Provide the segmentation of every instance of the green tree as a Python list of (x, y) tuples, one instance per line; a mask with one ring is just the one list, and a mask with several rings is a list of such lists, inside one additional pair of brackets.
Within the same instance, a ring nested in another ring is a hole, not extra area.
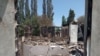
[(46, 0), (43, 0), (43, 15), (46, 16)]
[(37, 0), (31, 0), (31, 18), (34, 18), (32, 17), (37, 16)]
[(40, 32), (39, 25), (40, 27), (39, 22), (38, 16), (37, 18), (35, 15), (31, 21), (32, 31), (32, 35), (39, 36), (40, 34)]
[(20, 0), (20, 8), (21, 18), (24, 18), (24, 1), (26, 0)]
[(62, 16), (62, 26), (65, 26), (66, 24), (66, 20), (65, 16)]
[(33, 15), (34, 17), (34, 0), (31, 0), (31, 19), (32, 17)]
[(54, 14), (53, 9), (52, 0), (47, 0), (47, 17), (52, 20), (53, 20), (53, 16)]
[(19, 25), (21, 23), (24, 18), (24, 0), (17, 0), (17, 5), (16, 3), (17, 8), (16, 6), (17, 11), (16, 15), (16, 19)]
[(29, 4), (29, 0), (26, 0), (25, 5), (25, 18), (29, 18), (28, 19), (30, 18), (30, 13)]
[(74, 19), (75, 15), (74, 10), (70, 9), (69, 11), (69, 15), (67, 19), (67, 25), (69, 25), (73, 20), (74, 22)]
[(16, 35), (16, 37), (20, 37), (24, 36), (24, 29), (22, 25), (18, 25), (15, 29), (16, 33), (15, 31)]
[(33, 0), (34, 2), (34, 16), (37, 16), (37, 0)]
[(39, 28), (39, 23), (38, 18), (34, 16), (32, 19), (25, 19), (25, 20), (22, 25), (24, 26), (24, 25), (31, 28), (30, 30), (32, 35), (38, 36), (40, 31)]

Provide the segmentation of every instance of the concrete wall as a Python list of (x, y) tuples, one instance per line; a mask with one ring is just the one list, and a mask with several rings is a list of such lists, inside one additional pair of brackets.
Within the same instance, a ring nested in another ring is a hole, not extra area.
[(2, 21), (0, 21), (0, 56), (15, 56), (15, 25), (14, 16), (15, 12), (14, 5), (14, 0), (0, 0), (0, 19), (2, 19)]
[(91, 55), (89, 56), (100, 56), (100, 0), (93, 0), (93, 6), (92, 19), (92, 30), (91, 43), (91, 48), (90, 53)]
[(78, 33), (77, 34), (78, 30), (78, 25), (70, 24), (69, 34), (70, 38), (70, 43), (74, 44), (78, 44), (77, 43), (78, 35), (77, 37)]

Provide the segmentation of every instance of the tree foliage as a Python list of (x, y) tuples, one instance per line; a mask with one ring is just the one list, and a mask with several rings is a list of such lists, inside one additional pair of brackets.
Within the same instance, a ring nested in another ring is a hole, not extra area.
[(37, 16), (37, 0), (34, 0), (34, 16)]
[(22, 25), (18, 27), (20, 28), (17, 29), (20, 36), (24, 36), (23, 35), (26, 30), (25, 29), (29, 28), (27, 27), (31, 28), (27, 30), (31, 31), (31, 34), (36, 36), (39, 35), (40, 31), (39, 29), (39, 25), (38, 18), (36, 17), (31, 18), (33, 19), (26, 19), (22, 22), (24, 23), (19, 24)]
[(24, 27), (22, 25), (18, 25), (15, 29), (16, 37), (20, 37), (24, 36)]
[(66, 20), (65, 16), (62, 16), (62, 26), (65, 26), (66, 24)]
[(74, 10), (70, 9), (69, 11), (69, 15), (67, 19), (67, 25), (69, 25), (73, 20), (74, 22), (74, 19), (75, 15)]
[(25, 5), (25, 15), (26, 17), (24, 18), (30, 19), (30, 11), (29, 6), (29, 2), (30, 1), (26, 0)]
[(24, 18), (24, 10), (23, 12), (24, 8), (24, 0), (18, 0), (16, 5), (17, 7), (16, 6), (17, 11), (16, 15), (16, 19), (19, 25), (21, 23)]
[(34, 0), (31, 0), (31, 17), (34, 16), (34, 5), (33, 7), (34, 3)]
[(46, 15), (46, 0), (43, 0), (43, 15)]
[(54, 14), (53, 9), (52, 0), (47, 0), (47, 17), (52, 20), (53, 20), (53, 16)]
[(28, 27), (32, 29), (28, 29), (31, 31), (32, 35), (39, 35), (41, 25), (42, 26), (52, 26), (53, 22), (52, 19), (53, 21), (53, 14), (54, 16), (53, 9), (52, 0), (43, 0), (43, 14), (40, 18), (37, 14), (37, 0), (31, 0), (31, 4), (29, 4), (29, 0), (18, 0), (17, 9), (16, 17), (17, 16), (16, 18), (19, 18), (17, 20), (19, 25), (20, 25), (17, 30), (17, 31), (19, 34), (17, 35), (23, 36), (25, 31), (25, 27), (26, 28)]

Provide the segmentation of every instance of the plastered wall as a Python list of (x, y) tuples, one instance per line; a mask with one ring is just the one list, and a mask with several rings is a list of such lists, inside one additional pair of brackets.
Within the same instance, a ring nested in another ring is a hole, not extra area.
[(0, 0), (0, 20), (1, 18), (0, 25), (0, 56), (15, 56), (15, 26), (16, 22), (14, 21), (14, 17), (16, 12), (14, 8), (14, 0)]

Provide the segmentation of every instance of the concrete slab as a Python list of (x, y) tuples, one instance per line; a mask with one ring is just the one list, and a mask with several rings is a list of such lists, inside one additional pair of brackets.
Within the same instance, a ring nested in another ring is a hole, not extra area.
[(70, 53), (68, 53), (68, 49), (65, 47), (57, 45), (51, 45), (53, 46), (46, 45), (48, 46), (39, 45), (37, 46), (38, 45), (34, 46), (29, 45), (31, 46), (24, 44), (24, 50), (23, 48), (24, 52), (24, 56), (39, 56), (39, 55), (43, 56), (47, 56), (60, 55), (66, 56)]

